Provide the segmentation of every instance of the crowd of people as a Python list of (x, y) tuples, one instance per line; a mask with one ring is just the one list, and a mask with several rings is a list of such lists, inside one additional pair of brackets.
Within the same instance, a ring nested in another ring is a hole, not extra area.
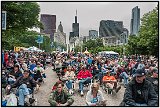
[[(2, 51), (2, 87), (4, 88), (5, 94), (10, 95), (12, 88), (16, 88), (16, 92), (15, 94), (18, 98), (18, 106), (32, 105), (35, 101), (34, 97), (34, 93), (38, 92), (39, 88), (45, 81), (46, 76), (45, 71), (47, 64), (53, 66), (53, 72), (56, 72), (59, 82), (55, 82), (48, 100), (51, 106), (71, 106), (74, 102), (73, 95), (74, 97), (75, 89), (79, 91), (80, 96), (84, 96), (84, 87), (88, 87), (88, 91), (86, 94), (86, 106), (107, 106), (107, 99), (104, 98), (104, 93), (100, 89), (107, 91), (105, 93), (111, 94), (118, 93), (122, 86), (125, 87), (125, 91), (123, 99), (119, 106), (158, 106), (158, 94), (159, 96), (158, 87), (158, 81), (159, 83), (158, 74), (158, 59), (154, 58), (152, 59), (147, 56), (141, 55), (134, 55), (118, 57), (116, 56), (101, 56), (97, 54), (88, 54), (69, 52), (71, 53), (64, 53), (56, 52), (58, 53), (35, 52), (27, 52), (19, 51), (21, 52), (6, 51)], [(7, 104), (7, 100), (5, 97), (2, 101)], [(75, 84), (78, 84), (78, 88), (75, 87)], [(28, 101), (26, 103), (26, 97)]]

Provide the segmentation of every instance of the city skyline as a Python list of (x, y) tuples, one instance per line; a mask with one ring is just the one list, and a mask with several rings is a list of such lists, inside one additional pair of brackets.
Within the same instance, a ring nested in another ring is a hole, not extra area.
[(56, 30), (60, 21), (61, 21), (63, 25), (64, 32), (66, 33), (68, 39), (69, 34), (72, 30), (72, 23), (74, 23), (76, 12), (77, 9), (77, 14), (79, 26), (80, 27), (79, 30), (80, 36), (88, 36), (89, 34), (89, 30), (93, 30), (92, 29), (99, 31), (99, 27), (101, 19), (102, 20), (110, 20), (123, 21), (124, 28), (127, 28), (130, 32), (130, 25), (132, 10), (135, 6), (138, 6), (141, 10), (140, 17), (141, 19), (143, 15), (148, 12), (155, 8), (157, 6), (157, 2), (38, 2), (40, 6), (40, 14), (47, 14), (56, 15)]

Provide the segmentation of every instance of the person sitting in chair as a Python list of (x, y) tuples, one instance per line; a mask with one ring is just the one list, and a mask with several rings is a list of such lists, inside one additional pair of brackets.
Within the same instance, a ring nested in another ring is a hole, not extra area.
[(80, 79), (79, 84), (79, 89), (81, 93), (81, 96), (83, 96), (83, 88), (84, 84), (92, 82), (91, 81), (92, 75), (90, 71), (85, 69), (87, 68), (84, 66), (82, 66), (82, 68), (78, 74), (77, 77), (79, 81)]
[(67, 71), (66, 71), (65, 75), (62, 79), (62, 80), (66, 80), (66, 85), (70, 94), (73, 94), (72, 85), (73, 80), (75, 79), (75, 74), (73, 70), (72, 72), (72, 68), (73, 67), (69, 66)]
[(35, 80), (31, 77), (29, 75), (30, 72), (28, 70), (24, 70), (23, 76), (21, 76), (17, 79), (15, 83), (11, 85), (8, 85), (7, 88), (11, 88), (18, 87), (17, 94), (19, 96), (18, 105), (20, 106), (24, 106), (25, 101), (25, 97), (26, 95), (29, 99), (30, 104), (32, 104), (35, 100), (30, 97), (30, 95), (33, 91), (33, 88), (36, 87), (37, 84)]
[(108, 70), (105, 76), (104, 75), (102, 82), (103, 80), (103, 84), (106, 85), (104, 86), (108, 88), (108, 92), (110, 95), (113, 90), (114, 89), (116, 93), (121, 89), (121, 86), (117, 87), (117, 81), (115, 77), (114, 76), (110, 76), (110, 71)]

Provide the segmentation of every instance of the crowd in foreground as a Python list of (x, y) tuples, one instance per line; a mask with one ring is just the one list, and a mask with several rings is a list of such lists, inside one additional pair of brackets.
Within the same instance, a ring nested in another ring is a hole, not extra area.
[[(78, 88), (80, 96), (84, 96), (84, 87), (88, 86), (88, 91), (86, 97), (86, 106), (107, 106), (107, 99), (104, 98), (104, 93), (99, 89), (100, 87), (107, 93), (112, 95), (118, 93), (122, 86), (126, 88), (122, 102), (121, 101), (120, 106), (158, 106), (158, 94), (159, 96), (158, 87), (158, 58), (150, 59), (149, 57), (141, 55), (135, 55), (119, 57), (113, 56), (102, 56), (91, 54), (85, 54), (79, 53), (77, 54), (73, 52), (69, 53), (60, 53), (58, 52), (53, 54), (42, 52), (43, 53), (33, 52), (22, 52), (24, 51), (16, 52), (10, 51), (2, 52), (2, 88), (4, 88), (2, 105), (10, 106), (14, 105), (23, 106), (32, 106), (36, 101), (34, 95), (39, 89), (42, 83), (45, 83), (44, 78), (47, 78), (44, 72), (47, 65), (52, 65), (54, 73), (55, 71), (59, 80), (57, 83), (56, 81), (48, 100), (51, 106), (70, 106), (74, 103), (73, 95)], [(74, 84), (79, 84), (77, 89)], [(10, 98), (14, 98), (14, 102), (8, 100), (12, 100)], [(10, 96), (9, 99), (5, 96)], [(120, 85), (121, 82), (124, 85)]]

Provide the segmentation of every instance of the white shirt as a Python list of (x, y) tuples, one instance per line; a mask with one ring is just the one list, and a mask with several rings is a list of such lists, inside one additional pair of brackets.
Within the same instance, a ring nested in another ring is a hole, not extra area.
[(67, 71), (66, 72), (64, 77), (66, 78), (70, 77), (70, 78), (74, 79), (75, 75), (75, 74), (72, 70), (71, 72)]
[[(91, 90), (87, 92), (86, 98), (86, 102), (88, 106), (95, 105), (95, 103), (91, 103), (93, 99), (93, 96)], [(99, 89), (97, 95), (98, 102), (104, 101), (105, 100), (101, 91)]]

